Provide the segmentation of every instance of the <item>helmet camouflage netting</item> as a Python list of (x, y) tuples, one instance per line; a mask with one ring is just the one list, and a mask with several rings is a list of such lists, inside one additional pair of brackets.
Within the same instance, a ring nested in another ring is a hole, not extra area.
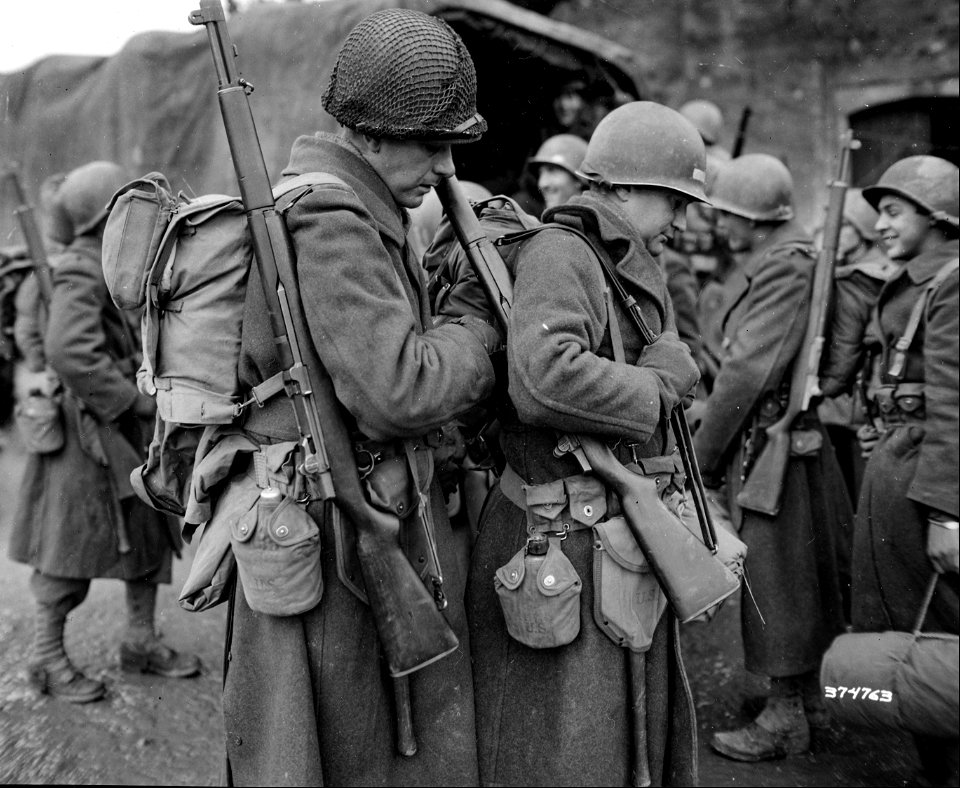
[(323, 107), (344, 126), (375, 137), (463, 142), (478, 140), (488, 126), (476, 109), (476, 73), (473, 61), (460, 36), (443, 20), (420, 12), (404, 9), (388, 9), (373, 14), (362, 21), (351, 31), (341, 49), (327, 89), (322, 98)]

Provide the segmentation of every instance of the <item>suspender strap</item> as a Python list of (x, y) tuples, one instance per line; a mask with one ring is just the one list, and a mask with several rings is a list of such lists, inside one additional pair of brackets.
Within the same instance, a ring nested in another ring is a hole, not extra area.
[(903, 375), (905, 371), (906, 354), (912, 344), (926, 309), (930, 296), (941, 286), (948, 276), (960, 268), (960, 259), (954, 259), (942, 266), (934, 277), (927, 285), (913, 307), (903, 334), (896, 342), (894, 355), (887, 371), (888, 376), (899, 380)]

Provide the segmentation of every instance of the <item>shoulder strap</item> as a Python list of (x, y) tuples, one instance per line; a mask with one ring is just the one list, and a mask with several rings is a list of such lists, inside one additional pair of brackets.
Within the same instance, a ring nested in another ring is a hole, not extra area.
[(308, 172), (281, 182), (273, 191), (275, 201), (288, 194), (302, 188), (306, 190), (310, 187), (324, 185), (336, 185), (351, 189), (342, 179), (329, 173), (317, 172)]
[(906, 354), (912, 343), (921, 321), (924, 316), (930, 298), (950, 275), (960, 268), (960, 259), (953, 259), (942, 266), (926, 286), (912, 308), (908, 321), (903, 334), (896, 342), (894, 356), (887, 371), (888, 376), (898, 379), (904, 374)]

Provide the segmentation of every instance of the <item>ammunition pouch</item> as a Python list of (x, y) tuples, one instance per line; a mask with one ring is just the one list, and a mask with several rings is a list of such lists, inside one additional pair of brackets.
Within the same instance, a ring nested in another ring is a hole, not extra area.
[(636, 652), (643, 652), (649, 649), (657, 624), (667, 605), (667, 599), (624, 518), (620, 516), (595, 525), (593, 530), (595, 535), (593, 572), (594, 592), (594, 619), (598, 627), (616, 644)]

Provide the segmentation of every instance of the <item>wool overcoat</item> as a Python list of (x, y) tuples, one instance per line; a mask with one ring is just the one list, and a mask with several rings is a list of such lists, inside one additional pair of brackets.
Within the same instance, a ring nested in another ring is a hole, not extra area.
[[(461, 642), (457, 652), (409, 676), (418, 752), (412, 759), (397, 756), (393, 693), (369, 608), (338, 579), (332, 504), (312, 503), (308, 510), (320, 527), (325, 590), (319, 605), (302, 615), (275, 617), (251, 611), (238, 584), (233, 600), (223, 697), (228, 763), (234, 785), (470, 785), (478, 782), (470, 649), (463, 604), (466, 567), (459, 564), (439, 484), (434, 480), (430, 498), (448, 606), (444, 614)], [(422, 436), (474, 406), (491, 392), (494, 374), (480, 333), (454, 322), (432, 329), (424, 273), (406, 245), (405, 213), (377, 173), (349, 143), (326, 133), (296, 139), (284, 177), (311, 172), (331, 173), (348, 185), (316, 187), (284, 206), (297, 257), (297, 276), (311, 338), (334, 384), (337, 397), (357, 424), (357, 436), (384, 441)], [(253, 271), (248, 288), (241, 348), (241, 379), (250, 387), (279, 371), (258, 275)], [(297, 439), (290, 403), (280, 396), (257, 408), (243, 426), (262, 444)]]
[[(741, 509), (736, 505), (745, 459), (745, 438), (751, 433), (755, 444), (749, 452), (753, 457), (763, 448), (764, 426), (775, 422), (781, 411), (781, 384), (788, 378), (807, 326), (814, 261), (808, 236), (795, 222), (780, 224), (730, 276), (721, 365), (693, 442), (705, 479), (724, 479), (734, 522), (748, 548), (745, 570), (756, 604), (746, 594), (741, 608), (746, 669), (763, 675), (781, 677), (818, 669), (821, 654), (844, 625), (841, 579), (849, 562), (849, 543), (852, 520), (851, 507), (829, 439), (813, 455), (789, 458), (779, 514), (773, 517)], [(823, 432), (813, 411), (804, 415), (804, 428)]]
[[(590, 529), (569, 532), (562, 548), (582, 580), (579, 633), (573, 642), (558, 648), (532, 649), (509, 637), (494, 586), (494, 573), (525, 545), (527, 515), (495, 486), (487, 500), (472, 561), (468, 595), (468, 611), (473, 645), (481, 780), (484, 785), (629, 785), (636, 757), (634, 717), (631, 710), (631, 652), (610, 640), (593, 621), (593, 540)], [(508, 345), (509, 393), (516, 412), (503, 413), (501, 439), (507, 462), (527, 484), (541, 484), (580, 473), (580, 466), (570, 456), (554, 457), (558, 430), (594, 434), (608, 440), (635, 443), (641, 457), (663, 456), (672, 449), (654, 375), (642, 362), (643, 343), (619, 306), (614, 313), (622, 335), (626, 363), (615, 362), (608, 327), (607, 285), (598, 261), (583, 241), (559, 229), (548, 229), (527, 240), (516, 256), (516, 281)], [(645, 660), (646, 751), (653, 785), (694, 785), (697, 778), (694, 708), (681, 657), (676, 619), (667, 611), (660, 620)], [(587, 232), (608, 250), (620, 280), (634, 297), (653, 332), (676, 329), (662, 273), (624, 216), (598, 196), (588, 193), (544, 214), (545, 221), (560, 221)]]
[[(920, 323), (907, 353), (901, 383), (923, 384), (924, 417), (889, 426), (868, 461), (857, 514), (854, 548), (853, 625), (859, 630), (912, 630), (932, 567), (926, 554), (927, 516), (932, 508), (958, 517), (958, 475), (960, 471), (958, 424), (960, 363), (958, 356), (960, 309), (958, 302), (958, 274), (955, 269), (929, 297)], [(903, 335), (912, 309), (943, 265), (958, 258), (958, 241), (952, 240), (909, 261), (884, 285), (878, 300), (871, 331), (880, 341), (880, 383), (891, 384), (890, 365), (895, 343)], [(942, 575), (927, 618), (925, 630), (957, 633), (960, 583), (955, 572)]]
[[(48, 575), (72, 578), (139, 578), (152, 573), (158, 582), (170, 582), (171, 540), (164, 518), (136, 499), (129, 481), (130, 472), (143, 461), (143, 426), (130, 411), (139, 395), (134, 380), (137, 328), (112, 304), (102, 273), (99, 236), (79, 236), (58, 260), (54, 270), (54, 289), (43, 354), (66, 388), (61, 407), (65, 441), (62, 449), (52, 454), (30, 454), (19, 492), (10, 545), (10, 557)], [(130, 543), (130, 552), (120, 552), (121, 529)]]

